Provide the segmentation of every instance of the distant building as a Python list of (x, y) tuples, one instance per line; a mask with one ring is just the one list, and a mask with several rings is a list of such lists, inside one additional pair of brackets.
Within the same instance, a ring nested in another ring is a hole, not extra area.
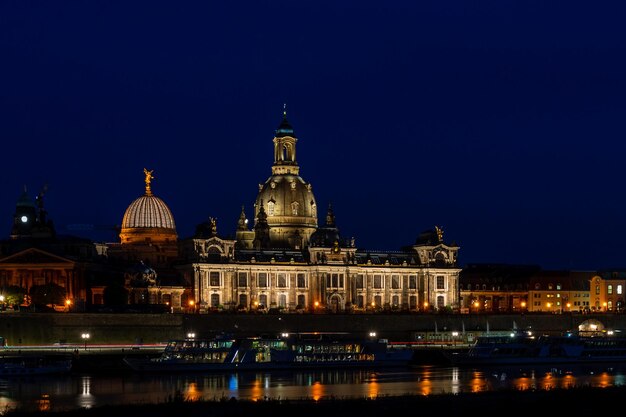
[(528, 300), (530, 280), (532, 276), (541, 270), (540, 266), (528, 265), (484, 264), (470, 264), (463, 268), (460, 274), (460, 305), (462, 313), (479, 312), (507, 312), (511, 313), (528, 311)]
[(570, 312), (589, 312), (590, 302), (590, 284), (592, 280), (597, 274), (595, 271), (539, 271), (530, 279), (529, 298), (529, 311), (534, 312), (566, 313)]
[(98, 246), (89, 240), (72, 236), (58, 235), (44, 207), (44, 190), (37, 195), (36, 200), (32, 200), (25, 189), (17, 201), (9, 238), (0, 241), (0, 294), (3, 298), (3, 304), (8, 303), (9, 295), (19, 290), (23, 295), (20, 300), (11, 300), (16, 306), (29, 307), (37, 301), (33, 296), (36, 288), (48, 286), (52, 294), (56, 288), (60, 292), (54, 297), (41, 297), (49, 308), (60, 310), (83, 310), (88, 296), (89, 283), (107, 274), (107, 266)]

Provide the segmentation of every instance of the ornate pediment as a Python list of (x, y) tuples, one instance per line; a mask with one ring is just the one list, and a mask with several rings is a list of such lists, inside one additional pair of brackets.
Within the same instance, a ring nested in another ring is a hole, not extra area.
[(63, 263), (72, 265), (75, 263), (70, 260), (36, 248), (30, 248), (8, 256), (4, 258), (0, 259), (0, 265), (13, 264), (31, 265), (36, 264), (56, 264)]

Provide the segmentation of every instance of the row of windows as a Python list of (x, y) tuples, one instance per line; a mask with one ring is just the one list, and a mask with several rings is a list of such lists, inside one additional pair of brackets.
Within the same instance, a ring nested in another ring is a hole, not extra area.
[[(268, 294), (260, 294), (258, 298), (258, 305), (252, 303), (247, 294), (240, 294), (238, 298), (239, 305), (244, 308), (261, 307), (268, 307)], [(216, 308), (220, 306), (220, 294), (211, 294), (209, 298), (210, 300), (210, 306)], [(279, 294), (277, 298), (278, 306), (283, 308), (287, 307), (287, 294)], [(297, 306), (303, 309), (306, 305), (306, 295), (297, 295)]]
[[(402, 280), (400, 275), (392, 275), (387, 282), (387, 286), (383, 275), (373, 275), (372, 282), (373, 289), (382, 289), (387, 287), (393, 289), (402, 289), (403, 285)], [(344, 273), (334, 273), (326, 275), (326, 288), (345, 288)], [(209, 271), (209, 287), (221, 287), (221, 275), (219, 271)], [(266, 288), (270, 286), (269, 273), (257, 273), (256, 282), (257, 287)], [(275, 287), (280, 288), (288, 288), (288, 274), (279, 272), (276, 276)], [(237, 276), (237, 287), (242, 288), (249, 287), (249, 280), (248, 273), (244, 272), (240, 272)], [(305, 273), (298, 273), (296, 276), (296, 288), (307, 288), (307, 281)], [(357, 275), (355, 284), (357, 289), (365, 289), (365, 276), (361, 274)], [(445, 276), (436, 276), (436, 290), (445, 290)], [(408, 278), (408, 289), (417, 289), (417, 276), (411, 274)]]
[[(402, 289), (402, 281), (400, 275), (392, 275), (387, 287), (394, 289)], [(375, 289), (381, 289), (385, 288), (385, 281), (382, 275), (373, 275), (372, 282), (372, 287)], [(365, 276), (361, 274), (357, 275), (355, 285), (357, 289), (365, 289)], [(417, 277), (411, 274), (408, 278), (408, 289), (417, 289)], [(437, 276), (437, 289), (445, 289), (445, 281), (443, 276)]]

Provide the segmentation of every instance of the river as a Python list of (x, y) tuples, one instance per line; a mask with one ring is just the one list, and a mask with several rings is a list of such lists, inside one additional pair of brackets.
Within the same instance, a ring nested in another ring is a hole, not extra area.
[(367, 370), (342, 370), (299, 372), (253, 372), (216, 374), (122, 375), (71, 375), (59, 377), (32, 377), (0, 379), (0, 412), (16, 408), (27, 410), (51, 410), (55, 411), (118, 404), (136, 404), (169, 401), (173, 399), (204, 400), (231, 398), (254, 400), (264, 399), (341, 398), (356, 398), (403, 395), (407, 394), (432, 395), (447, 393), (476, 392), (509, 388), (524, 389), (548, 389), (560, 387), (590, 386), (599, 387), (626, 385), (626, 367), (616, 367), (597, 365), (586, 367), (563, 366), (552, 368), (519, 367), (476, 369), (434, 366), (418, 367), (409, 369)]

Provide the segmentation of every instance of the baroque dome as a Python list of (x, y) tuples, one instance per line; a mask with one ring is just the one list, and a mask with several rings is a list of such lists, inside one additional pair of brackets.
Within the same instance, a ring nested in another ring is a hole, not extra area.
[(255, 203), (255, 218), (257, 217), (262, 206), (267, 216), (267, 223), (270, 229), (270, 245), (275, 248), (301, 248), (308, 245), (310, 236), (317, 228), (317, 206), (311, 184), (302, 179), (299, 175), (299, 167), (296, 160), (296, 138), (286, 116), (283, 112), (283, 118), (276, 132), (274, 139), (274, 163), (272, 167), (272, 174), (263, 184), (259, 184), (259, 191)]
[(169, 241), (177, 239), (175, 224), (173, 216), (170, 210), (163, 200), (153, 195), (151, 189), (152, 172), (144, 169), (145, 179), (145, 194), (132, 202), (126, 210), (122, 221), (120, 237), (122, 243), (135, 243), (149, 241)]

